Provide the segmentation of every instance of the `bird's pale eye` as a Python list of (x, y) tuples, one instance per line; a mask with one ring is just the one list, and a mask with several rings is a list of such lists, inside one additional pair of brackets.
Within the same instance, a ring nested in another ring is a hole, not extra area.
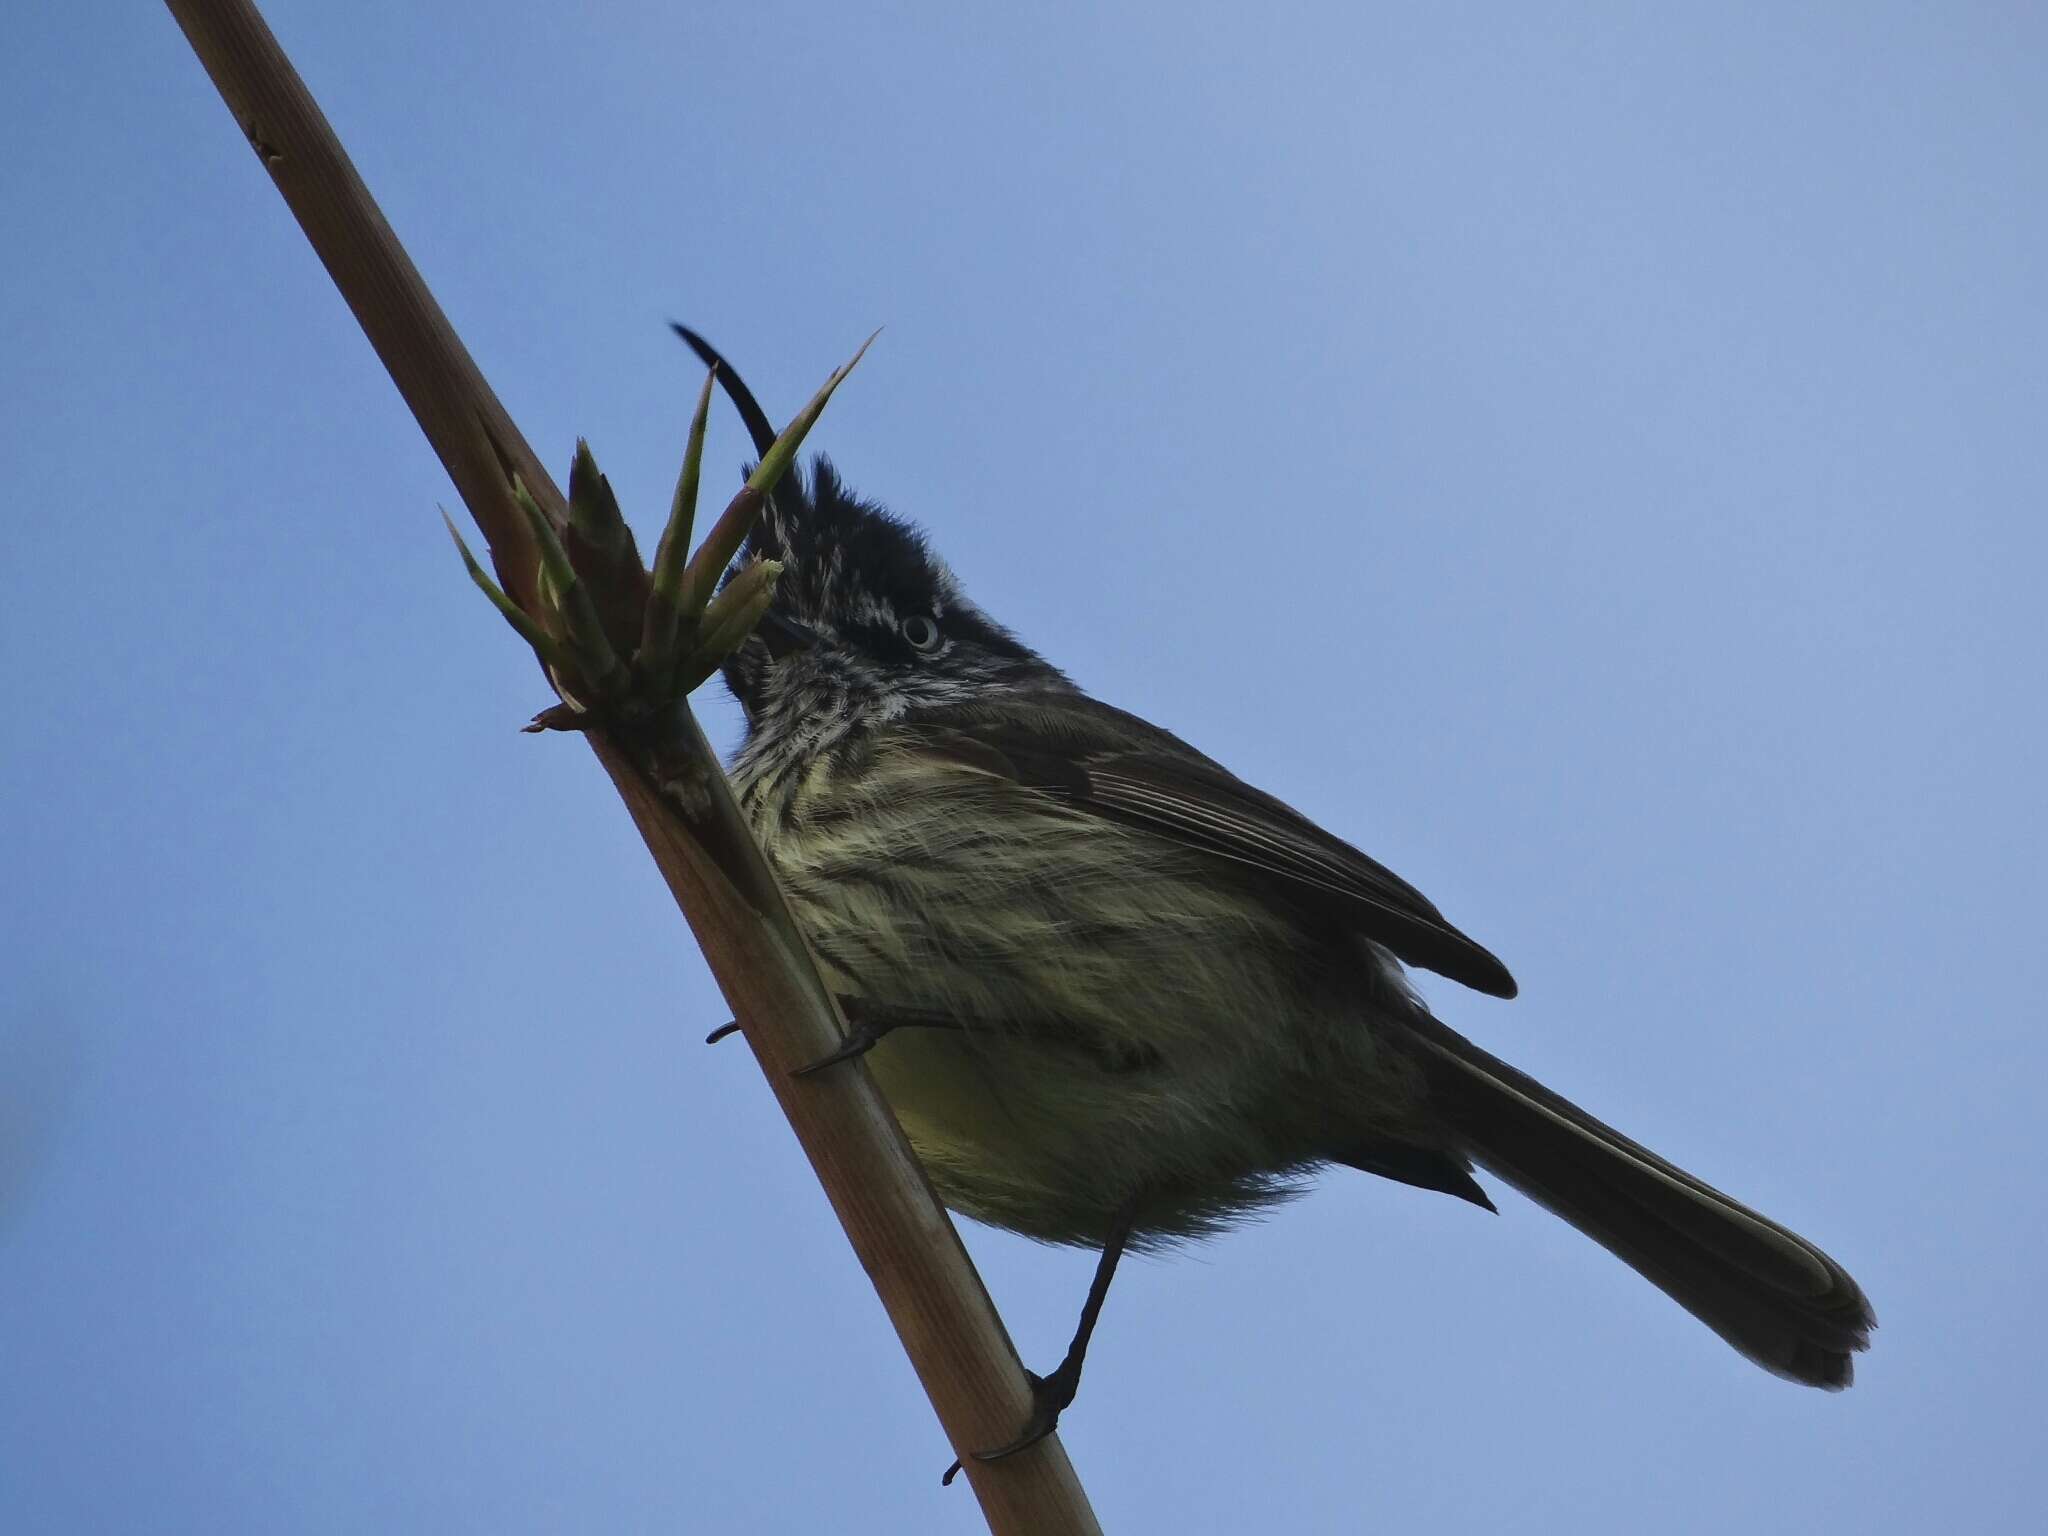
[(938, 627), (931, 617), (921, 614), (914, 614), (902, 620), (899, 629), (904, 640), (915, 650), (924, 654), (934, 653), (939, 647), (942, 638)]

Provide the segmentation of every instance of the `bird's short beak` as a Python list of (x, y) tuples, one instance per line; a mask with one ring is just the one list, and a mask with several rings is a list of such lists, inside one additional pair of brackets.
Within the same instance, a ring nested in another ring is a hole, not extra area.
[(815, 631), (780, 616), (771, 610), (760, 618), (756, 631), (772, 658), (779, 660), (797, 651), (812, 648), (817, 642)]

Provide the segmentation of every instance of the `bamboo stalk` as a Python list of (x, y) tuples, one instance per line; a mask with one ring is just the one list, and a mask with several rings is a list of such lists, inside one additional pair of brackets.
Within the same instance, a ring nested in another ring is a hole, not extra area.
[[(959, 1239), (865, 1068), (857, 1065), (798, 1081), (791, 1069), (835, 1049), (844, 1029), (694, 717), (681, 710), (681, 724), (657, 762), (595, 729), (586, 736), (641, 832), (891, 1319), (994, 1531), (1001, 1536), (1080, 1536), (1100, 1530), (1057, 1438), (1012, 1459), (982, 1464), (967, 1453), (1011, 1439), (1029, 1411), (1029, 1394), (1016, 1354)], [(559, 527), (565, 518), (562, 494), (492, 392), (387, 224), (303, 83), (249, 0), (167, 0), (167, 5), (364, 330), (484, 533), (503, 589), (521, 610), (534, 614), (538, 579), (535, 539), (513, 500), (515, 478)], [(789, 1445), (786, 1457), (800, 1467), (805, 1448)]]

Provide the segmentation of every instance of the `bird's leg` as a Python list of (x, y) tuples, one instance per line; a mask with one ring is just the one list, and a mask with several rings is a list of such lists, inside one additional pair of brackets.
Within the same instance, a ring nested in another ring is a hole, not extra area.
[[(1016, 1439), (990, 1450), (969, 1453), (978, 1461), (990, 1462), (1006, 1458), (1034, 1446), (1055, 1431), (1062, 1411), (1075, 1401), (1087, 1349), (1113, 1277), (1135, 1223), (1139, 1200), (1134, 1194), (1119, 1207), (1101, 1253), (1072, 1342), (1060, 1364), (1046, 1377), (1027, 1370), (1034, 1403), (1023, 1432)], [(942, 1476), (942, 1485), (949, 1485), (962, 1466), (957, 1459)]]
[(878, 1010), (859, 998), (840, 996), (837, 1001), (849, 1024), (849, 1032), (839, 1047), (821, 1058), (793, 1071), (792, 1076), (805, 1077), (865, 1054), (893, 1030), (904, 1027), (962, 1028), (957, 1020), (935, 1012), (894, 1007)]

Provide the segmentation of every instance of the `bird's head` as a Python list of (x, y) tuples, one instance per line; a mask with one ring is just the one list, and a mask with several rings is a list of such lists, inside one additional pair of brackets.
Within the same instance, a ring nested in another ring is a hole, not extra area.
[[(967, 702), (996, 689), (1067, 686), (1062, 675), (976, 607), (918, 529), (848, 489), (827, 459), (819, 455), (806, 475), (795, 465), (785, 474), (739, 554), (735, 569), (758, 557), (784, 565), (768, 616), (724, 664), (724, 677), (745, 712), (750, 732), (772, 727), (834, 734), (838, 726), (885, 722), (917, 709)], [(757, 453), (765, 453), (776, 435), (745, 385), (709, 344), (679, 325), (676, 330), (717, 373), (751, 433)]]

